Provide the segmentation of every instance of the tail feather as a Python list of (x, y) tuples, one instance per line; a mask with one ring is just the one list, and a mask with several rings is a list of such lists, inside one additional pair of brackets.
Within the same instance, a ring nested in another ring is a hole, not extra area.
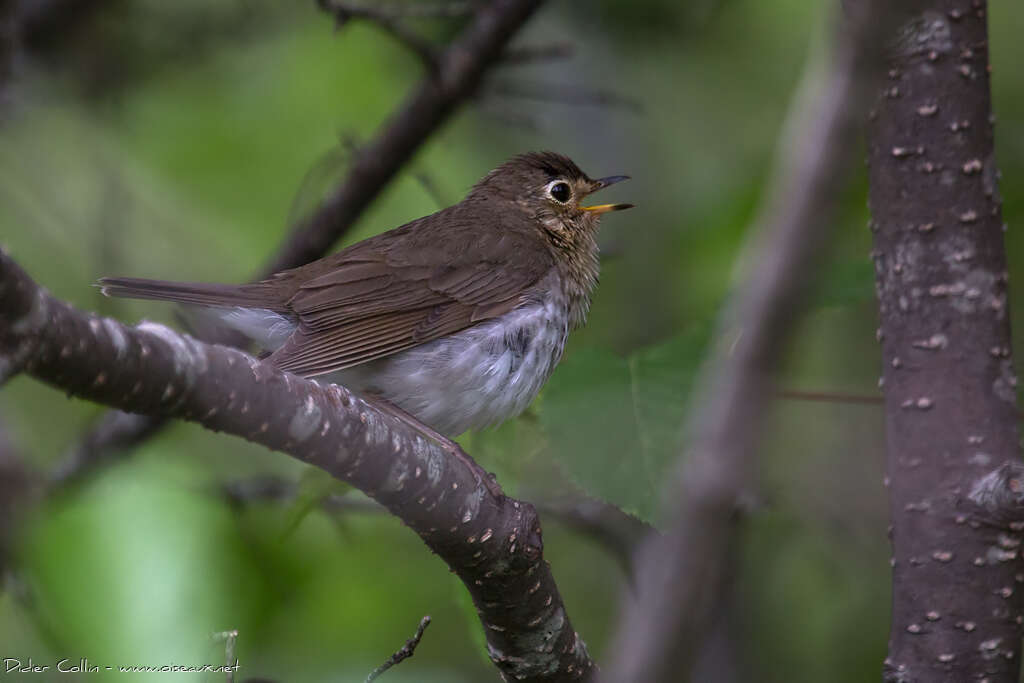
[(137, 278), (106, 277), (97, 280), (102, 292), (105, 296), (116, 297), (157, 300), (206, 306), (232, 307), (236, 306), (262, 308), (277, 311), (287, 310), (283, 302), (278, 299), (266, 285), (257, 284), (247, 285), (231, 285), (207, 283), (178, 282)]

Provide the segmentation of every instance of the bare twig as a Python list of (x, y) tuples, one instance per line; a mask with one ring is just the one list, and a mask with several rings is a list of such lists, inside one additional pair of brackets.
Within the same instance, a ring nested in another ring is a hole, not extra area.
[(413, 175), (420, 185), (431, 198), (439, 209), (449, 206), (451, 202), (447, 200), (433, 176), (425, 170), (420, 170)]
[(336, 29), (339, 30), (351, 20), (360, 19), (375, 24), (416, 54), (432, 74), (437, 68), (437, 47), (404, 25), (396, 13), (386, 11), (376, 7), (360, 5), (334, 0), (317, 0), (321, 9), (333, 15)]
[(421, 640), (426, 629), (431, 622), (431, 617), (428, 615), (422, 618), (413, 637), (407, 640), (404, 646), (394, 653), (384, 663), (369, 674), (366, 679), (366, 683), (371, 683), (390, 668), (413, 655)]
[(161, 429), (165, 422), (145, 415), (133, 414), (115, 410), (105, 412), (83, 439), (67, 452), (58, 466), (53, 469), (49, 477), (49, 486), (60, 487), (78, 480), (85, 474), (106, 463), (114, 460), (125, 452)]
[(233, 348), (204, 344), (153, 322), (130, 328), (114, 320), (86, 314), (48, 295), (8, 256), (0, 250), (0, 358), (16, 349), (29, 349), (24, 370), (40, 380), (78, 396), (123, 409), (193, 421), (213, 430), (230, 433), (288, 454), (362, 490), (404, 521), (460, 577), (473, 599), (484, 628), (490, 658), (508, 680), (539, 682), (585, 679), (595, 668), (580, 637), (573, 629), (547, 563), (543, 559), (540, 522), (534, 506), (504, 496), (491, 477), (461, 451), (452, 452), (394, 416), (382, 412), (345, 388), (285, 374)]
[[(315, 213), (297, 225), (259, 276), (264, 277), (280, 271), (299, 266), (322, 256), (345, 234), (369, 205), (420, 147), (477, 89), (488, 70), (497, 63), (511, 38), (544, 0), (492, 0), (478, 6), (473, 19), (454, 42), (439, 56), (437, 74), (428, 74), (372, 141), (359, 150), (343, 182)], [(160, 429), (160, 418), (144, 417), (131, 424), (123, 422), (118, 430), (106, 427), (116, 418), (109, 416), (102, 418), (98, 428), (86, 435), (60, 468), (68, 479), (89, 470), (97, 463), (106, 461), (111, 450), (127, 451)], [(453, 11), (477, 3), (440, 3), (417, 10)]]
[(868, 83), (866, 57), (883, 25), (883, 0), (865, 0), (839, 33), (832, 57), (823, 69), (818, 58), (812, 61), (787, 123), (773, 189), (761, 211), (746, 262), (751, 269), (722, 318), (712, 358), (697, 382), (698, 407), (690, 417), (690, 450), (665, 492), (666, 518), (672, 521), (667, 536), (646, 541), (637, 558), (638, 594), (635, 600), (627, 595), (605, 680), (629, 683), (675, 681), (688, 678), (721, 599), (722, 577), (727, 575), (737, 502), (752, 475), (759, 421), (770, 398), (769, 370), (778, 358), (800, 300), (802, 286), (813, 274), (815, 246), (823, 239), (855, 151), (862, 102)]
[(627, 513), (610, 503), (589, 498), (580, 497), (576, 499), (543, 501), (536, 504), (546, 518), (553, 518), (595, 540), (608, 550), (618, 563), (627, 577), (632, 578), (634, 574), (633, 559), (640, 544), (647, 537), (658, 534), (656, 529), (642, 520)]

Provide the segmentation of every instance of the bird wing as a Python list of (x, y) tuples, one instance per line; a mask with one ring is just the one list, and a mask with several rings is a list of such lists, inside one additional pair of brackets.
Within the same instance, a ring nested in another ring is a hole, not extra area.
[(519, 305), (525, 292), (554, 265), (549, 251), (521, 231), (459, 229), (458, 215), (448, 217), (447, 239), (461, 240), (465, 247), (459, 250), (438, 242), (432, 226), (411, 226), (356, 245), (335, 255), (320, 275), (303, 281), (287, 305), (300, 322), (290, 339), (267, 359), (278, 368), (305, 376), (315, 376), (355, 366), (442, 337), (503, 314)]

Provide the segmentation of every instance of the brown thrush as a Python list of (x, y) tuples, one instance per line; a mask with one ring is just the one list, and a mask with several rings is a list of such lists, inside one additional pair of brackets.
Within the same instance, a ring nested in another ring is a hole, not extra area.
[(176, 282), (129, 278), (104, 278), (99, 281), (105, 295), (164, 300), (207, 307), (226, 325), (243, 333), (270, 353), (265, 361), (280, 369), (308, 377), (329, 375), (329, 379), (371, 397), (386, 401), (448, 436), (494, 424), (521, 413), (538, 393), (562, 355), (568, 332), (584, 324), (599, 271), (596, 237), (600, 214), (632, 207), (628, 204), (579, 205), (583, 197), (628, 177), (623, 175), (591, 180), (568, 157), (550, 152), (520, 154), (488, 174), (457, 204), (351, 246), (322, 259), (251, 284), (233, 285)]

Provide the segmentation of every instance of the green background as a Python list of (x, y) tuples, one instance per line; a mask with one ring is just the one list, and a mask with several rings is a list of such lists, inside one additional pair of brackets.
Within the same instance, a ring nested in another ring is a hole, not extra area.
[[(478, 178), (510, 155), (536, 148), (568, 153), (593, 177), (627, 172), (634, 179), (601, 197), (638, 206), (605, 218), (601, 238), (607, 254), (588, 327), (574, 335), (562, 366), (527, 417), (496, 430), (463, 438), (464, 444), (512, 493), (535, 501), (557, 496), (572, 483), (648, 518), (656, 518), (659, 485), (675, 447), (691, 381), (715, 315), (738, 274), (734, 261), (769, 175), (780, 124), (806, 59), (820, 59), (825, 3), (791, 0), (592, 2), (549, 2), (516, 41), (521, 44), (569, 41), (577, 48), (571, 60), (499, 68), (489, 82), (534, 85), (550, 99), (571, 98), (581, 90), (612, 91), (629, 102), (614, 106), (538, 101), (486, 92), (463, 108), (377, 200), (345, 242), (375, 234), (440, 208), (417, 176), (428, 176), (444, 203), (456, 202)], [(175, 320), (166, 305), (103, 299), (91, 284), (102, 274), (224, 281), (244, 281), (267, 260), (297, 216), (309, 211), (344, 171), (343, 138), (367, 139), (423, 75), (419, 61), (375, 28), (354, 22), (338, 33), (312, 3), (142, 1), (118, 4), (44, 62), (23, 63), (13, 103), (0, 130), (0, 243), (54, 295), (123, 320)], [(285, 681), (359, 681), (406, 640), (425, 613), (434, 620), (415, 656), (386, 675), (386, 681), (493, 681), (498, 676), (484, 654), (480, 629), (463, 587), (411, 532), (388, 515), (310, 513), (289, 531), (294, 509), (276, 502), (232, 508), (215, 493), (218, 483), (264, 473), (302, 480), (304, 467), (285, 456), (187, 424), (175, 424), (128, 458), (53, 496), (25, 520), (7, 590), (0, 594), (0, 656), (51, 665), (63, 656), (102, 665), (218, 663), (224, 656), (209, 634), (238, 628), (241, 674)], [(767, 421), (755, 508), (742, 526), (732, 604), (724, 605), (727, 660), (742, 680), (849, 683), (878, 679), (887, 639), (889, 598), (882, 414), (878, 406), (779, 401)], [(776, 381), (787, 388), (874, 395), (879, 367), (864, 171), (857, 166), (835, 229)], [(1024, 61), (1024, 6), (1003, 0), (989, 5), (996, 127), (1012, 283), (1021, 280), (1019, 227), (1024, 209), (1024, 81), (1014, 73)], [(575, 627), (601, 661), (628, 581), (612, 555), (593, 541), (545, 517), (545, 549)], [(0, 392), (0, 416), (23, 457), (42, 471), (52, 467), (101, 410), (21, 376)], [(439, 21), (416, 26), (442, 42), (457, 28)], [(167, 674), (161, 680), (221, 680), (220, 676)], [(132, 674), (96, 674), (81, 680), (131, 680)]]

